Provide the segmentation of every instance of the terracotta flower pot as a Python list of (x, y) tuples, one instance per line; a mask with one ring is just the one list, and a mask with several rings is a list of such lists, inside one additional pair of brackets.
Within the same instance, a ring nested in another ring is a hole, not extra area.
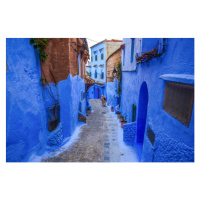
[(120, 117), (119, 120), (121, 123), (123, 119), (125, 119)]
[(121, 122), (121, 128), (123, 128), (123, 125), (128, 123), (126, 122), (128, 121), (124, 122)]
[(87, 110), (87, 113), (90, 114), (92, 112), (89, 110)]
[(120, 114), (117, 114), (117, 116), (120, 120)]
[(111, 106), (111, 111), (114, 112), (114, 108), (112, 107)]

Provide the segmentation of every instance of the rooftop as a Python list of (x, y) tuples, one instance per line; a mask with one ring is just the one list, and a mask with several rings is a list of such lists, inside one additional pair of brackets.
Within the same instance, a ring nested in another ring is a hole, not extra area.
[(122, 40), (118, 40), (114, 39), (108, 40), (106, 39), (90, 47), (91, 48), (95, 46), (104, 42), (122, 42)]

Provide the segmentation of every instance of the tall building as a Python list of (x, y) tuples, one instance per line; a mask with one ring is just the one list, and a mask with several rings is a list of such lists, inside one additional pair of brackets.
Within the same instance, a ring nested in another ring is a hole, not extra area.
[(106, 82), (106, 61), (109, 56), (117, 50), (121, 46), (122, 42), (122, 40), (113, 40), (115, 39), (109, 40), (106, 39), (96, 44), (91, 47), (91, 62), (88, 62), (87, 69), (86, 68), (87, 74), (88, 76), (95, 80), (96, 84), (102, 84)]

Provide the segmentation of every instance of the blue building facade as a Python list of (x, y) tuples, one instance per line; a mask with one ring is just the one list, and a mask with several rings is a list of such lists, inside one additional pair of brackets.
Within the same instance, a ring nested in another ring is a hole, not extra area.
[[(70, 73), (68, 78), (57, 83), (57, 85), (50, 83), (50, 86), (43, 86), (41, 82), (41, 69), (39, 55), (38, 51), (34, 49), (30, 43), (30, 39), (17, 39), (14, 38), (6, 40), (6, 59), (7, 63), (6, 80), (6, 158), (7, 162), (13, 162), (28, 161), (31, 155), (41, 156), (46, 150), (54, 150), (69, 140), (79, 122), (78, 119), (78, 113), (86, 114), (85, 82), (81, 77), (77, 76), (72, 77)], [(55, 130), (49, 132), (48, 121), (51, 118), (55, 115), (59, 119), (59, 123)], [(54, 108), (55, 102), (60, 102)], [(55, 99), (51, 98), (53, 93)], [(50, 95), (50, 89), (51, 87), (52, 94)], [(57, 110), (55, 113), (54, 109)]]
[(95, 82), (105, 83), (106, 81), (106, 55), (106, 42), (104, 41), (92, 47), (91, 48), (91, 62), (88, 62), (88, 64), (87, 69), (86, 69), (89, 74), (91, 78), (95, 80)]
[(101, 95), (107, 96), (106, 87), (107, 86), (106, 81), (106, 62), (107, 58), (119, 48), (122, 43), (122, 41), (121, 40), (117, 40), (111, 39), (113, 40), (105, 40), (96, 44), (91, 47), (91, 62), (88, 62), (87, 69), (86, 68), (87, 74), (87, 75), (93, 79), (96, 83), (96, 84), (89, 89), (88, 94), (88, 98), (91, 99), (97, 99), (101, 97)]
[(140, 160), (146, 162), (189, 162), (194, 161), (194, 39), (188, 38), (168, 38), (170, 39), (156, 38), (125, 38), (123, 40), (124, 48), (122, 52), (122, 81), (121, 104), (121, 111), (123, 115), (127, 115), (128, 124), (124, 126), (124, 141), (129, 142), (135, 145)]

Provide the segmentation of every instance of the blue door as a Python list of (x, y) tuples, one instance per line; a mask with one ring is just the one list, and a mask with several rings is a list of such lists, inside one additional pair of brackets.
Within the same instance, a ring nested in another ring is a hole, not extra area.
[(145, 130), (146, 124), (147, 111), (148, 101), (148, 91), (146, 82), (143, 82), (140, 89), (139, 97), (138, 108), (137, 125), (136, 145), (137, 152), (138, 154), (139, 160), (141, 160), (143, 147), (143, 143)]

